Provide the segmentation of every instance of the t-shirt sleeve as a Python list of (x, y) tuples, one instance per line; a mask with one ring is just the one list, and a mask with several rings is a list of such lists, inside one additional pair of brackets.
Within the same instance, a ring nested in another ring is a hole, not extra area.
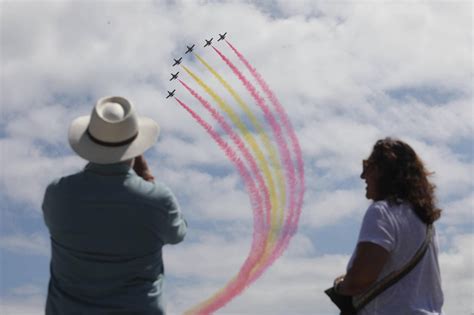
[(43, 218), (47, 227), (51, 227), (51, 220), (52, 210), (54, 206), (55, 206), (54, 201), (56, 197), (56, 188), (58, 183), (60, 179), (56, 179), (49, 184), (46, 189), (43, 197), (42, 206)]
[(391, 252), (395, 248), (396, 236), (394, 224), (390, 219), (386, 203), (376, 202), (369, 207), (364, 217), (359, 235), (358, 242), (368, 242), (376, 244)]

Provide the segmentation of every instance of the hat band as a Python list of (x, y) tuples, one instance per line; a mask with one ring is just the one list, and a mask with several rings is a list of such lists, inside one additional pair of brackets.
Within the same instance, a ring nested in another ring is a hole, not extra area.
[(120, 142), (107, 142), (100, 140), (96, 138), (90, 133), (89, 129), (87, 129), (86, 132), (90, 139), (95, 143), (103, 146), (110, 147), (114, 147), (123, 146), (129, 144), (134, 141), (137, 137), (138, 136), (138, 132), (133, 136), (130, 138)]

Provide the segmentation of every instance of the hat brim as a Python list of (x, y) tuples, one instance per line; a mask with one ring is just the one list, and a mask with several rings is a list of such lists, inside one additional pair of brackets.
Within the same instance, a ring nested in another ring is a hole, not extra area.
[(152, 146), (157, 141), (160, 131), (160, 127), (154, 120), (144, 117), (138, 118), (138, 123), (139, 129), (137, 138), (129, 144), (116, 147), (112, 147), (100, 145), (92, 141), (86, 132), (90, 120), (90, 116), (82, 116), (74, 120), (70, 126), (68, 136), (69, 143), (73, 150), (81, 157), (88, 161), (100, 164), (109, 164), (116, 163), (128, 160), (140, 155)]

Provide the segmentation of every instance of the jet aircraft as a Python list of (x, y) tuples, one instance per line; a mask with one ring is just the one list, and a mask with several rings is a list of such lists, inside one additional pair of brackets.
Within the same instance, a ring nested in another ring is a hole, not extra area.
[(166, 96), (166, 99), (170, 98), (168, 97), (173, 97), (175, 92), (175, 88), (174, 90), (170, 92), (171, 91), (166, 91), (168, 92), (168, 96)]
[(182, 59), (182, 57), (178, 59), (172, 59), (174, 60), (174, 64), (171, 66), (175, 66), (180, 64)]
[(219, 37), (218, 41), (224, 40), (227, 33), (226, 31), (224, 34), (220, 34), (219, 32)]
[(185, 53), (186, 54), (192, 52), (194, 48), (195, 44), (191, 45), (193, 46), (187, 46), (186, 44), (187, 49)]
[(205, 40), (206, 43), (205, 43), (204, 47), (206, 47), (212, 44), (212, 42), (213, 38), (209, 39), (211, 40)]
[(168, 81), (171, 81), (178, 78), (179, 71), (175, 73), (176, 74), (171, 73), (171, 79)]

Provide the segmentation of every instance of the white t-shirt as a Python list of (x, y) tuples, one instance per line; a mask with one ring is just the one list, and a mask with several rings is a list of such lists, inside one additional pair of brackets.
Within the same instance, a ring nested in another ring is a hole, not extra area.
[[(425, 255), (412, 271), (365, 306), (357, 315), (442, 315), (443, 296), (438, 259), (438, 243), (435, 230), (433, 227), (433, 239)], [(370, 242), (381, 246), (389, 252), (390, 256), (378, 279), (378, 281), (393, 271), (403, 268), (412, 258), (424, 241), (426, 236), (426, 224), (419, 219), (408, 203), (395, 204), (391, 205), (385, 201), (379, 201), (373, 203), (368, 209), (364, 217), (359, 236), (358, 242)], [(352, 264), (353, 256), (349, 263), (348, 269)]]

